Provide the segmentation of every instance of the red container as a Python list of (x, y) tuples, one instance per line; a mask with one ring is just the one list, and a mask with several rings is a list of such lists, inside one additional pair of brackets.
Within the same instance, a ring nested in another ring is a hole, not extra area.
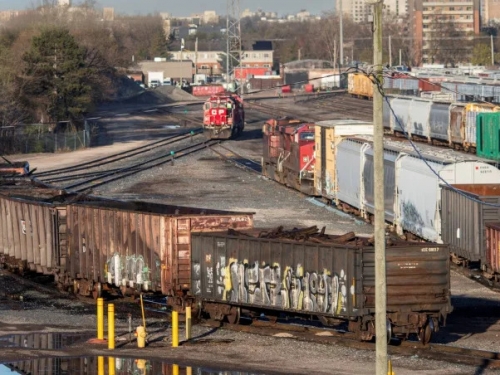
[(287, 86), (283, 86), (282, 89), (282, 93), (291, 93), (291, 86), (289, 85), (285, 85)]
[(486, 241), (487, 245), (486, 250), (487, 261), (493, 272), (500, 273), (500, 223), (487, 223), (486, 226)]
[(419, 85), (419, 90), (422, 91), (428, 92), (429, 91), (436, 91), (440, 92), (441, 90), (441, 85), (437, 82), (431, 82), (425, 79), (420, 79), (419, 82), (418, 87)]
[(210, 96), (225, 92), (225, 88), (221, 85), (202, 85), (200, 86), (193, 86), (192, 89), (192, 95), (195, 96)]
[(309, 92), (310, 93), (314, 92), (314, 85), (312, 84), (305, 84), (304, 86), (305, 92)]
[(271, 70), (270, 68), (252, 67), (254, 68), (246, 67), (242, 68), (236, 67), (234, 70), (234, 74), (236, 79), (247, 79), (249, 75), (250, 76), (260, 76), (270, 74)]

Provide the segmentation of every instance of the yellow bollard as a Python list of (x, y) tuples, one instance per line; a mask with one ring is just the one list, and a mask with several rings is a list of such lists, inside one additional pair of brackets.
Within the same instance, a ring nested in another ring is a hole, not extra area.
[(178, 320), (178, 312), (176, 311), (172, 311), (172, 347), (178, 347), (179, 343)]
[(135, 334), (137, 338), (137, 342), (138, 348), (143, 348), (145, 347), (146, 337), (147, 335), (144, 327), (140, 326), (138, 328), (137, 326), (136, 332)]
[(187, 367), (186, 370), (186, 375), (192, 375), (192, 367)]
[(114, 304), (109, 304), (108, 307), (108, 349), (115, 349), (115, 325)]
[(104, 375), (104, 357), (100, 356), (98, 358), (98, 375)]
[(115, 375), (116, 373), (116, 367), (115, 358), (113, 357), (109, 357), (108, 360), (108, 375)]
[(191, 339), (191, 324), (192, 320), (191, 313), (191, 308), (190, 306), (186, 306), (186, 321), (185, 325), (186, 333), (186, 338), (187, 340)]
[(104, 339), (104, 303), (103, 298), (98, 298), (97, 301), (97, 339), (102, 340)]
[(174, 364), (172, 367), (172, 375), (179, 375), (179, 366)]
[(392, 363), (390, 359), (388, 361), (388, 375), (395, 375), (392, 368)]

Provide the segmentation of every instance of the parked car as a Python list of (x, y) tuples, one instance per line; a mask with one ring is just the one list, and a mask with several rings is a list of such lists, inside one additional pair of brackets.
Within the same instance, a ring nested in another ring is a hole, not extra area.
[(149, 87), (151, 88), (155, 88), (161, 85), (161, 82), (158, 80), (152, 80), (150, 83)]

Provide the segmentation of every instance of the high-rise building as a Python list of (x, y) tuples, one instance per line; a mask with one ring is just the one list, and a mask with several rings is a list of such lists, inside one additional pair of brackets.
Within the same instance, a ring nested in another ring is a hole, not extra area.
[(500, 22), (500, 0), (480, 0), (480, 9), (481, 19), (482, 25), (489, 25), (492, 23), (496, 23)]
[[(336, 9), (338, 13), (340, 10), (340, 6), (342, 6), (342, 13), (347, 16), (348, 16), (355, 22), (359, 23), (368, 22), (368, 18), (372, 13), (372, 6), (366, 2), (366, 0), (336, 0)], [(404, 16), (408, 14), (408, 0), (384, 0), (384, 13), (396, 16)], [(342, 4), (339, 3), (342, 1)]]
[(452, 1), (444, 0), (411, 0), (410, 8), (414, 46), (416, 50), (420, 50), (420, 56), (416, 56), (416, 60), (427, 62), (428, 56), (428, 52), (431, 47), (431, 41), (434, 39), (447, 36), (443, 34), (444, 27), (450, 27), (464, 34), (479, 34), (480, 30), (480, 0), (456, 0)]

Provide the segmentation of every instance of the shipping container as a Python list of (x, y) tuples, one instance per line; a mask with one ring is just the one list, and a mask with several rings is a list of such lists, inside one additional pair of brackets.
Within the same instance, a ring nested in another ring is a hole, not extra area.
[(347, 137), (359, 134), (373, 134), (373, 124), (369, 122), (365, 122), (357, 120), (345, 119), (347, 120), (329, 120), (316, 122), (315, 133), (315, 156), (316, 160), (315, 169), (315, 190), (317, 195), (321, 195), (330, 199), (335, 199), (337, 188), (336, 173), (337, 147), (340, 142)]
[(225, 92), (223, 85), (202, 85), (196, 86), (192, 86), (192, 95), (195, 96), (210, 96), (218, 94)]
[[(442, 238), (444, 242), (450, 245), (450, 251), (458, 257), (467, 259), (468, 261), (484, 263), (487, 259), (486, 248), (485, 225), (490, 222), (496, 222), (500, 221), (500, 183), (495, 184), (457, 184), (449, 186), (442, 186), (441, 195)], [(481, 204), (484, 202), (491, 205)]]
[[(352, 321), (348, 328), (353, 331), (370, 329), (364, 325), (358, 325), (361, 321), (372, 320), (375, 313), (375, 247), (325, 243), (321, 244), (306, 241), (278, 240), (245, 236), (236, 236), (225, 233), (197, 234), (192, 235), (192, 293), (201, 300), (205, 308), (218, 303), (218, 308), (239, 306), (257, 312), (261, 310), (310, 315), (327, 318), (338, 318)], [(452, 310), (450, 302), (450, 284), (449, 255), (447, 246), (432, 244), (400, 242), (386, 248), (387, 274), (387, 310), (394, 334), (418, 331), (418, 324), (427, 324), (429, 319), (435, 319), (436, 324)]]
[(486, 158), (500, 161), (500, 112), (495, 112), (493, 113), (479, 113), (477, 116), (477, 146), (476, 144), (477, 155)]
[(420, 78), (418, 81), (418, 87), (419, 91), (423, 92), (436, 91), (440, 92), (441, 88), (440, 81), (435, 79), (429, 78)]
[(248, 229), (253, 227), (253, 213), (235, 213), (220, 211), (162, 205), (143, 202), (106, 201), (71, 204), (67, 206), (67, 224), (70, 235), (69, 242), (70, 254), (68, 272), (70, 276), (85, 280), (95, 285), (106, 283), (118, 287), (145, 290), (160, 291), (165, 295), (181, 292), (190, 288), (190, 280), (191, 232), (219, 231), (226, 229)]
[(495, 280), (499, 282), (500, 266), (500, 222), (493, 223), (486, 223), (486, 253), (487, 263), (490, 269), (495, 275)]

